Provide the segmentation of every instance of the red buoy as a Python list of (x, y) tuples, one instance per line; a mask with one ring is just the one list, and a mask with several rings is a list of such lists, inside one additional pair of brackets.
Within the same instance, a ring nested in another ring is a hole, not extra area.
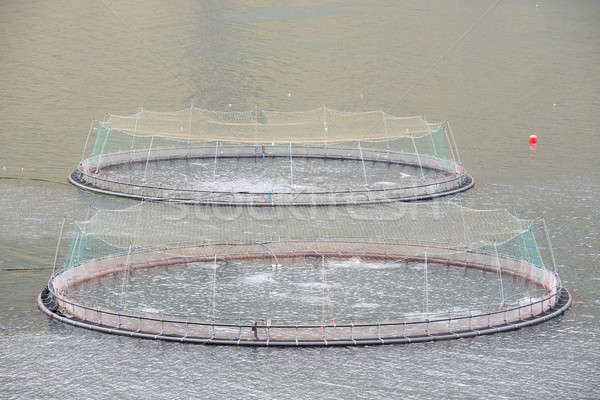
[(536, 145), (538, 143), (538, 139), (536, 135), (530, 135), (529, 138), (529, 144), (532, 145)]

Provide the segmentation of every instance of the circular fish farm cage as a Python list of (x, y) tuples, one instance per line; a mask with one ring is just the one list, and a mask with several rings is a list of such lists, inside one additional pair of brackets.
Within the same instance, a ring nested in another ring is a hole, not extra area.
[[(355, 113), (338, 111), (323, 107), (315, 110), (300, 112), (251, 111), (243, 112), (216, 112), (193, 108), (167, 114), (143, 110), (128, 116), (111, 115), (106, 121), (97, 123), (89, 132), (96, 132), (95, 144), (89, 154), (68, 177), (71, 183), (81, 188), (101, 193), (141, 199), (173, 201), (198, 204), (247, 205), (323, 205), (360, 204), (427, 199), (460, 192), (473, 186), (473, 180), (463, 168), (449, 123), (429, 123), (421, 117), (396, 117), (380, 111)], [(89, 134), (84, 149), (84, 155), (90, 138)]]
[(133, 337), (195, 343), (253, 346), (320, 346), (407, 343), (452, 339), (514, 330), (559, 316), (571, 305), (571, 299), (553, 267), (543, 261), (552, 246), (538, 246), (538, 241), (546, 239), (543, 220), (520, 220), (504, 210), (485, 211), (473, 210), (450, 204), (395, 203), (391, 206), (365, 206), (341, 211), (337, 208), (293, 207), (289, 208), (217, 207), (181, 207), (148, 203), (121, 211), (100, 211), (88, 221), (77, 224), (63, 266), (54, 271), (37, 304), (51, 317), (65, 323), (102, 332)]

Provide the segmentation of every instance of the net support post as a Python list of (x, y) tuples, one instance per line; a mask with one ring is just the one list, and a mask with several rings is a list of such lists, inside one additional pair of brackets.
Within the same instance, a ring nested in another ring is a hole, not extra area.
[(92, 118), (87, 136), (83, 147), (80, 162), (80, 166), (85, 156), (85, 152), (87, 148), (90, 136), (93, 130), (95, 121), (94, 120), (93, 118)]
[(66, 219), (64, 216), (60, 227), (59, 236), (57, 243), (54, 257), (52, 275), (50, 276), (54, 277), (58, 255), (59, 250), (62, 239), (64, 227)]
[(421, 175), (421, 179), (424, 179), (424, 175), (422, 163), (420, 155), (414, 139), (414, 137), (411, 133), (410, 135), (411, 139), (415, 153), (416, 154), (420, 170)]
[(550, 251), (553, 264), (553, 272), (555, 273), (557, 272), (555, 255), (554, 254), (553, 247), (551, 242), (550, 237), (545, 220), (546, 219), (542, 217), (541, 219), (543, 224), (545, 234), (549, 248)]

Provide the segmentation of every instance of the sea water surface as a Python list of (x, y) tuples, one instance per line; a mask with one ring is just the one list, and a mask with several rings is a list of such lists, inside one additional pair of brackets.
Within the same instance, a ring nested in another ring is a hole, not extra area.
[[(600, 246), (600, 3), (591, 0), (417, 1), (208, 1), (61, 1), (7, 1), (0, 3), (0, 177), (0, 191), (0, 398), (323, 398), (600, 398)], [(129, 114), (142, 107), (163, 112), (194, 106), (206, 108), (244, 110), (255, 108), (290, 111), (311, 109), (325, 104), (335, 109), (357, 111), (380, 109), (395, 115), (423, 114), (428, 120), (450, 120), (463, 161), (477, 185), (456, 199), (471, 207), (504, 208), (523, 218), (545, 217), (550, 232), (560, 276), (573, 295), (573, 307), (562, 317), (541, 325), (509, 333), (464, 340), (403, 346), (301, 349), (257, 349), (198, 346), (138, 340), (95, 333), (51, 321), (37, 310), (35, 298), (50, 276), (60, 224), (65, 216), (67, 231), (73, 222), (87, 218), (90, 206), (119, 209), (135, 202), (88, 194), (63, 183), (80, 159), (91, 118), (102, 119), (106, 113)], [(541, 141), (535, 150), (528, 149), (527, 136), (537, 134)]]

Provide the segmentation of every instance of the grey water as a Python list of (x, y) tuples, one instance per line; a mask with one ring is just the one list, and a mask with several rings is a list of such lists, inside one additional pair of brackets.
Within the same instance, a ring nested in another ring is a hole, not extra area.
[(372, 261), (355, 258), (347, 260), (308, 258), (295, 260), (283, 259), (281, 265), (275, 267), (266, 260), (238, 262), (194, 263), (172, 267), (134, 271), (130, 274), (116, 274), (85, 282), (69, 289), (69, 295), (86, 304), (131, 312), (148, 312), (165, 315), (193, 316), (232, 322), (239, 320), (269, 320), (287, 324), (332, 321), (338, 322), (399, 320), (405, 316), (428, 312), (443, 313), (462, 311), (495, 309), (504, 301), (509, 305), (543, 296), (544, 290), (525, 281), (505, 275), (501, 277), (503, 284), (499, 285), (498, 274), (432, 264)]
[[(0, 177), (0, 191), (0, 397), (9, 398), (351, 398), (600, 398), (600, 302), (598, 287), (600, 283), (600, 160), (600, 3), (590, 0), (419, 1), (243, 2), (144, 1), (144, 2), (81, 1), (9, 2), (0, 3)], [(461, 157), (477, 186), (453, 200), (474, 208), (505, 208), (521, 218), (545, 217), (562, 282), (573, 293), (574, 305), (562, 318), (511, 333), (465, 340), (403, 346), (302, 349), (254, 349), (196, 346), (135, 340), (86, 331), (50, 321), (36, 309), (35, 298), (51, 273), (59, 227), (65, 215), (69, 232), (73, 221), (87, 219), (89, 207), (122, 208), (134, 202), (81, 192), (63, 183), (80, 160), (91, 118), (102, 120), (107, 112), (126, 115), (139, 109), (172, 111), (193, 105), (204, 108), (246, 110), (258, 105), (263, 109), (291, 111), (326, 106), (351, 111), (381, 109), (395, 115), (423, 115), (429, 120), (449, 120), (453, 127)], [(537, 134), (540, 140), (536, 150), (527, 147), (528, 135)]]
[[(190, 160), (156, 161), (145, 163), (122, 164), (103, 168), (102, 173), (118, 181), (127, 182), (130, 177), (140, 179), (146, 176), (147, 184), (192, 188), (196, 190), (255, 192), (266, 193), (270, 192), (319, 191), (355, 190), (367, 186), (371, 188), (389, 188), (406, 186), (422, 175), (420, 169), (413, 166), (375, 162), (362, 162), (358, 160), (337, 160), (315, 159), (297, 157), (291, 161), (283, 157), (249, 158), (194, 159)], [(435, 171), (425, 168), (423, 172), (423, 177), (434, 177)], [(444, 176), (440, 171), (440, 181)]]

